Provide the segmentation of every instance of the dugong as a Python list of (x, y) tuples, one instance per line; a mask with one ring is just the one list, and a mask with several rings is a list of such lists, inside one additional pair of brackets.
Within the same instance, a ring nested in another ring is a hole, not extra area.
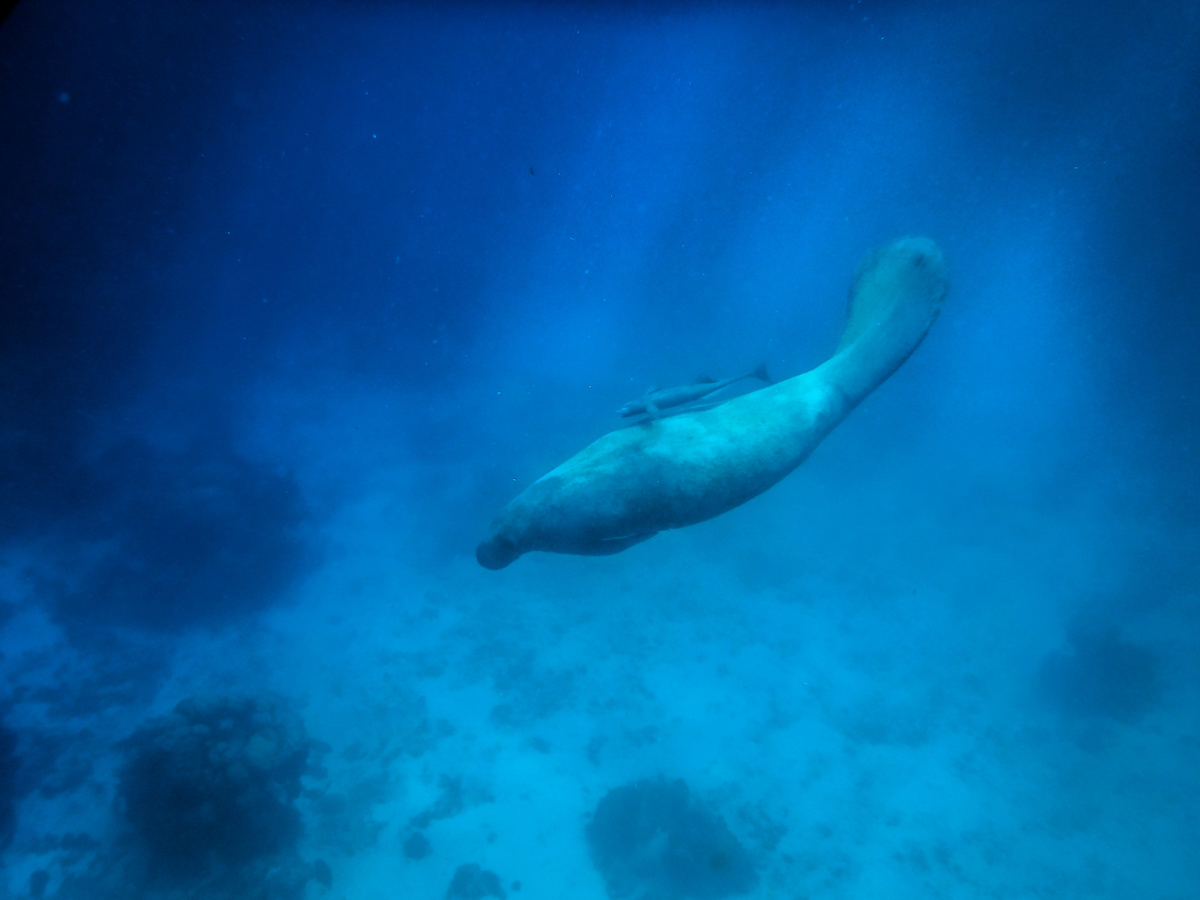
[(939, 247), (929, 238), (906, 237), (871, 252), (860, 263), (852, 281), (846, 325), (834, 356), (813, 370), (705, 410), (656, 419), (607, 434), (533, 483), (505, 506), (476, 550), (477, 561), (488, 569), (502, 569), (530, 550), (601, 556), (620, 552), (665, 530), (695, 524), (732, 509), (773, 486), (804, 461), (826, 435), (870, 393), (900, 367), (921, 342), (937, 316), (948, 289), (946, 265)]

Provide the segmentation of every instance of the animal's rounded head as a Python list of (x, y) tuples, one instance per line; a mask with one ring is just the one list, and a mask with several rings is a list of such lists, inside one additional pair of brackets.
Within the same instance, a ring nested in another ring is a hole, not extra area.
[(516, 560), (522, 553), (511, 540), (500, 535), (495, 535), (477, 546), (476, 557), (480, 565), (491, 570), (498, 570), (506, 567)]

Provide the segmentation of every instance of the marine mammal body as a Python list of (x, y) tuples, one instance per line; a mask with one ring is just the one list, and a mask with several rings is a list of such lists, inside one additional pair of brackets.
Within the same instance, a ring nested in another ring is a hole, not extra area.
[(504, 568), (524, 553), (536, 550), (589, 555), (617, 553), (664, 530), (694, 524), (723, 513), (760, 494), (795, 469), (852, 409), (901, 366), (922, 340), (938, 314), (949, 285), (942, 253), (933, 240), (910, 236), (869, 253), (859, 265), (852, 282), (846, 326), (834, 356), (815, 369), (709, 409), (651, 420), (643, 426), (610, 432), (533, 483), (504, 507), (475, 553), (480, 564), (491, 569)]
[(739, 381), (753, 377), (770, 384), (770, 380), (765, 364), (761, 364), (753, 371), (718, 381), (710, 378), (702, 378), (691, 384), (667, 389), (650, 388), (640, 399), (627, 402), (617, 411), (623, 418), (645, 413), (656, 418), (662, 409), (688, 404), (717, 392)]

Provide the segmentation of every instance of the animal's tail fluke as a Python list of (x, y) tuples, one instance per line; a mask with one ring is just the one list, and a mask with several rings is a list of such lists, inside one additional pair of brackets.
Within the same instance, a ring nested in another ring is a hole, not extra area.
[(840, 389), (854, 405), (892, 374), (919, 345), (939, 312), (948, 287), (946, 264), (938, 246), (929, 238), (911, 237), (893, 242), (867, 255), (860, 264), (852, 285), (846, 327), (834, 357), (816, 371)]
[(773, 383), (768, 373), (767, 368), (765, 363), (761, 363), (751, 374), (752, 376), (768, 384)]

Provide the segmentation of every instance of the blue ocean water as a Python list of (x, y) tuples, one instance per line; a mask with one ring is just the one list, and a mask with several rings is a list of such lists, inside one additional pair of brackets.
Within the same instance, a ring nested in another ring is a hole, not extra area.
[[(1200, 523), (1199, 498), (1200, 4), (887, 2), (573, 4), (20, 0), (0, 25), (0, 896), (62, 898), (890, 898), (1195, 898), (1200, 882)], [(839, 342), (851, 276), (864, 253), (905, 234), (936, 239), (950, 264), (951, 292), (925, 343), (783, 482), (725, 515), (604, 557), (530, 553), (499, 572), (480, 568), (474, 554), (493, 517), (527, 485), (622, 422), (615, 410), (647, 390), (767, 368), (780, 381), (819, 366)]]

